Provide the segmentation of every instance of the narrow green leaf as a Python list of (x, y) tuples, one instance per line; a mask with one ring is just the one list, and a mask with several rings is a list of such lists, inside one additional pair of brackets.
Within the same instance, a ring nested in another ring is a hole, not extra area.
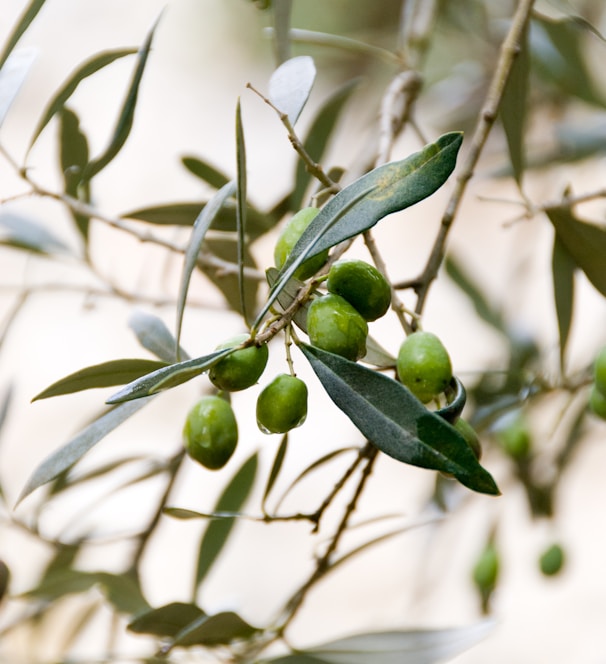
[(28, 74), (37, 54), (37, 49), (31, 47), (17, 50), (10, 55), (0, 69), (0, 126), (1, 126), (8, 112)]
[(114, 574), (103, 572), (96, 572), (95, 575), (105, 595), (114, 608), (119, 613), (123, 613), (129, 615), (136, 615), (151, 608), (144, 596), (139, 583), (135, 576), (127, 573), (123, 574)]
[(206, 234), (216, 215), (228, 198), (232, 197), (236, 189), (235, 182), (229, 182), (216, 193), (202, 210), (195, 221), (184, 257), (183, 265), (177, 301), (176, 326), (176, 339), (175, 339), (177, 358), (184, 310), (192, 272), (196, 266), (197, 260)]
[(286, 432), (282, 437), (280, 444), (276, 453), (263, 495), (262, 504), (262, 509), (265, 513), (265, 508), (266, 502), (272, 490), (279, 475), (288, 447), (288, 435)]
[(193, 622), (206, 615), (202, 609), (193, 603), (174, 602), (146, 612), (138, 616), (128, 624), (127, 629), (132, 632), (139, 634), (150, 634), (162, 637), (174, 637), (181, 631)]
[(132, 127), (139, 89), (150, 51), (155, 30), (160, 20), (159, 18), (154, 24), (141, 48), (138, 53), (137, 64), (113, 134), (107, 147), (99, 156), (88, 164), (83, 174), (83, 180), (90, 180), (111, 162), (121, 149), (129, 136)]
[(315, 80), (316, 72), (313, 60), (310, 56), (297, 56), (282, 63), (273, 73), (270, 79), (268, 96), (273, 105), (282, 113), (287, 116), (291, 126), (294, 126), (310, 95)]
[(50, 602), (71, 594), (76, 594), (88, 591), (98, 583), (98, 579), (95, 573), (82, 571), (70, 568), (58, 569), (45, 576), (37, 586), (20, 595), (23, 598), (35, 598)]
[(521, 39), (520, 48), (513, 65), (505, 88), (499, 110), (506, 136), (510, 158), (516, 183), (521, 186), (525, 166), (524, 139), (526, 122), (529, 81), (530, 63), (528, 37), (528, 29), (526, 29)]
[(237, 235), (237, 247), (238, 283), (240, 299), (240, 308), (244, 319), (248, 325), (247, 305), (245, 291), (244, 268), (244, 252), (246, 240), (247, 181), (246, 164), (246, 155), (245, 142), (242, 122), (240, 98), (238, 99), (236, 110), (236, 152), (237, 174), (236, 209)]
[(234, 612), (223, 612), (208, 616), (202, 616), (183, 629), (175, 636), (173, 646), (182, 646), (203, 645), (211, 647), (229, 643), (233, 641), (250, 639), (259, 630), (249, 624)]
[[(234, 525), (234, 519), (221, 519), (210, 521), (201, 538), (199, 549), (193, 593), (194, 599), (197, 594), (199, 588), (225, 545)], [(228, 484), (219, 498), (212, 512), (238, 512), (246, 501), (254, 484), (257, 470), (258, 457), (256, 453), (246, 460)]]
[[(304, 149), (316, 163), (320, 163), (330, 140), (341, 112), (360, 80), (354, 79), (337, 89), (324, 103), (316, 114), (303, 142)], [(290, 201), (290, 208), (294, 213), (301, 208), (304, 196), (312, 177), (302, 160), (298, 160), (296, 169), (295, 184)]]
[(570, 254), (563, 245), (556, 232), (554, 236), (554, 242), (552, 256), (552, 270), (554, 297), (555, 306), (558, 324), (560, 353), (560, 365), (564, 369), (564, 358), (572, 322), (574, 301), (574, 274), (577, 266)]
[[(129, 326), (135, 334), (140, 344), (146, 349), (155, 355), (161, 360), (171, 364), (177, 362), (176, 344), (176, 340), (163, 321), (157, 316), (140, 311), (136, 311), (131, 316), (129, 320)], [(185, 360), (191, 359), (183, 348), (179, 347), (178, 355)]]
[[(363, 633), (319, 645), (297, 654), (276, 659), (262, 660), (262, 664), (305, 664), (309, 661), (314, 664), (400, 664), (438, 664), (454, 657), (475, 645), (487, 636), (494, 629), (494, 621), (486, 620), (470, 626), (436, 630), (417, 630)], [(300, 655), (305, 658), (299, 660)]]
[(400, 383), (378, 372), (333, 354), (302, 343), (300, 347), (329, 396), (367, 438), (379, 449), (391, 457), (408, 464), (452, 474), (464, 485), (475, 491), (496, 495), (499, 491), (492, 477), (479, 463), (468, 445), (460, 434), (442, 418), (429, 410)]
[(209, 184), (216, 189), (219, 189), (228, 183), (230, 179), (227, 175), (217, 169), (206, 161), (194, 156), (182, 156), (181, 161), (185, 168), (191, 173)]
[(583, 271), (594, 286), (602, 295), (606, 296), (606, 269), (604, 269), (604, 258), (606, 254), (606, 228), (581, 221), (575, 216), (569, 207), (559, 207), (546, 210), (546, 214), (553, 225), (561, 243), (578, 267)]
[(32, 0), (24, 10), (12, 32), (7, 39), (6, 45), (0, 56), (0, 69), (4, 67), (5, 63), (22, 36), (36, 17), (39, 11), (44, 4), (45, 0)]
[(32, 398), (32, 402), (38, 400), (77, 392), (89, 389), (106, 387), (118, 385), (122, 385), (158, 369), (167, 366), (165, 362), (143, 359), (122, 359), (110, 361), (82, 369), (67, 376), (57, 381)]
[(44, 226), (33, 220), (6, 210), (0, 213), (0, 243), (11, 247), (49, 256), (56, 254), (69, 254), (72, 252), (67, 245)]
[[(84, 183), (80, 186), (82, 172), (89, 160), (89, 153), (87, 137), (81, 130), (78, 116), (68, 108), (62, 108), (60, 115), (60, 160), (63, 177), (65, 194), (88, 203), (90, 202), (90, 188), (88, 183)], [(80, 233), (87, 243), (88, 236), (90, 217), (69, 209), (72, 217)]]
[(9, 386), (5, 388), (2, 395), (0, 399), (0, 433), (1, 433), (7, 417), (13, 398), (14, 394), (14, 390), (13, 385), (9, 385)]
[(31, 138), (28, 150), (29, 151), (37, 139), (53, 117), (57, 113), (63, 109), (65, 104), (75, 91), (80, 83), (86, 78), (109, 65), (120, 58), (137, 53), (137, 49), (129, 48), (101, 52), (96, 54), (90, 59), (81, 64), (68, 78), (52, 98), (48, 104)]
[(141, 399), (141, 400), (129, 403), (121, 404), (100, 417), (84, 429), (66, 444), (47, 457), (36, 469), (26, 483), (17, 501), (17, 505), (26, 497), (36, 489), (52, 480), (74, 464), (102, 439), (148, 403), (150, 399)]
[(292, 8), (292, 0), (273, 0), (273, 15), (275, 48), (275, 52), (278, 63), (282, 63), (286, 61), (290, 58), (290, 40), (289, 33)]
[(203, 373), (222, 357), (230, 353), (234, 349), (226, 349), (213, 352), (205, 356), (184, 361), (161, 368), (133, 381), (105, 401), (109, 404), (114, 404), (138, 399), (152, 395), (160, 391), (174, 387), (190, 380)]

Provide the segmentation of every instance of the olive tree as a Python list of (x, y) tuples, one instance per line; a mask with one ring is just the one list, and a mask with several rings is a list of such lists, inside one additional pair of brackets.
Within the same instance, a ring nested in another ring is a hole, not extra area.
[[(100, 330), (84, 334), (85, 362), (25, 396), (19, 387), (23, 373), (36, 371), (29, 358), (21, 357), (13, 384), (3, 377), (1, 420), (8, 440), (14, 411), (34, 423), (45, 404), (72, 403), (70, 422), (53, 421), (42, 451), (28, 437), (18, 442), (28, 478), (15, 494), (6, 467), (0, 474), (4, 540), (22, 543), (2, 550), (3, 656), (38, 661), (209, 661), (337, 664), (341, 662), (422, 664), (451, 660), (492, 633), (511, 548), (502, 505), (513, 505), (541, 539), (530, 565), (542, 584), (566, 571), (575, 542), (562, 541), (562, 493), (606, 416), (606, 363), (599, 328), (606, 287), (603, 185), (592, 182), (604, 144), (605, 83), (599, 79), (606, 15), (599, 3), (406, 0), (363, 4), (233, 0), (225, 17), (246, 27), (248, 43), (233, 49), (246, 80), (221, 114), (231, 119), (221, 154), (172, 151), (177, 177), (195, 183), (196, 198), (169, 199), (154, 187), (140, 201), (128, 183), (162, 167), (135, 137), (147, 104), (146, 81), (157, 73), (169, 48), (156, 45), (177, 3), (168, 4), (139, 44), (91, 51), (54, 90), (35, 120), (10, 137), (0, 130), (0, 156), (6, 176), (0, 199), (1, 256), (23, 276), (4, 268), (2, 354), (19, 347), (17, 329), (46, 304), (69, 340), (70, 319), (88, 305), (105, 311)], [(397, 571), (368, 562), (373, 551), (405, 551), (418, 532), (448, 542), (446, 554), (436, 564), (424, 548), (418, 563), (433, 587), (448, 582), (446, 567), (478, 513), (482, 522), (454, 568), (468, 594), (452, 601), (473, 619), (440, 626), (389, 619), (344, 631), (349, 599), (329, 591), (323, 613), (310, 599), (341, 576), (354, 593), (361, 575), (394, 578), (363, 607), (370, 615), (386, 601), (385, 592), (414, 604), (415, 589), (401, 583)], [(0, 123), (9, 128), (28, 80), (38, 65), (30, 37), (45, 21), (53, 0), (30, 0), (5, 34), (0, 57)], [(247, 576), (270, 596), (240, 608), (212, 579)], [(112, 125), (101, 129), (89, 124), (86, 94), (111, 110)], [(104, 200), (104, 178), (113, 175), (127, 204), (113, 212)], [(134, 349), (122, 356), (97, 355), (95, 333)], [(35, 570), (21, 568), (20, 553), (29, 547), (43, 552)], [(87, 518), (103, 504), (111, 515), (99, 533)], [(198, 98), (184, 78), (172, 83), (197, 111)], [(131, 67), (107, 95), (103, 81), (118, 66)], [(509, 268), (509, 280), (490, 283), (500, 257)], [(408, 504), (383, 484), (387, 476), (398, 487), (409, 485)], [(114, 442), (124, 429), (138, 444), (119, 452)], [(37, 322), (29, 345), (46, 336), (48, 322)], [(211, 2), (190, 11), (217, 21)], [(475, 335), (487, 337), (489, 351), (470, 363), (480, 345)], [(305, 610), (318, 613), (315, 628), (303, 627)], [(309, 544), (302, 562), (293, 549), (303, 537)], [(52, 340), (59, 357), (70, 353), (60, 338)], [(126, 261), (135, 277), (111, 272)], [(158, 572), (173, 579), (158, 592)], [(208, 90), (207, 107), (221, 98)], [(257, 562), (269, 556), (275, 571)], [(63, 278), (59, 265), (77, 274)], [(138, 413), (153, 413), (145, 426)]]

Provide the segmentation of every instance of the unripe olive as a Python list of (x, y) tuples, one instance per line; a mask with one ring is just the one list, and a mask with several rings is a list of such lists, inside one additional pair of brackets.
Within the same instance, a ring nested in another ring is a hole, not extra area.
[(301, 425), (306, 420), (308, 392), (305, 382), (294, 376), (286, 374), (279, 374), (260, 392), (256, 405), (256, 416), (259, 429), (265, 433), (284, 433)]
[(307, 314), (307, 331), (311, 344), (317, 347), (344, 357), (355, 362), (366, 354), (366, 341), (368, 333), (368, 327), (367, 323), (354, 307), (343, 298), (332, 293), (328, 293), (313, 300), (310, 305)]
[(593, 367), (595, 384), (596, 388), (606, 397), (606, 346), (599, 351), (594, 363)]
[(554, 543), (544, 551), (539, 560), (539, 566), (542, 573), (546, 576), (554, 576), (560, 572), (565, 562), (565, 554), (561, 545), (557, 543)]
[[(282, 231), (275, 246), (274, 253), (274, 258), (275, 264), (278, 269), (282, 268), (295, 245), (307, 227), (319, 212), (319, 208), (307, 207), (299, 211), (291, 218)], [(328, 250), (325, 250), (320, 253), (308, 259), (301, 264), (294, 273), (294, 277), (302, 281), (306, 280), (315, 274), (324, 264), (328, 257)]]
[(397, 374), (401, 382), (422, 402), (426, 403), (445, 390), (452, 379), (452, 368), (449, 354), (437, 336), (429, 332), (419, 331), (408, 336), (401, 345), (398, 353), (396, 365)]
[(530, 453), (532, 443), (530, 431), (524, 418), (519, 414), (511, 423), (497, 433), (498, 440), (506, 453), (511, 457), (518, 460), (526, 458)]
[(606, 396), (601, 390), (600, 391), (595, 383), (592, 387), (589, 398), (589, 406), (591, 410), (594, 414), (602, 419), (606, 419)]
[(373, 266), (361, 260), (342, 260), (334, 263), (329, 272), (326, 286), (329, 292), (339, 295), (345, 299), (368, 321), (373, 321), (384, 315), (389, 308), (391, 301), (391, 292), (390, 285), (382, 274)]
[(500, 568), (498, 551), (493, 543), (488, 543), (480, 555), (475, 564), (472, 571), (472, 575), (474, 583), (482, 593), (491, 592), (496, 586)]
[(481, 458), (482, 450), (480, 441), (476, 432), (472, 426), (467, 421), (460, 417), (456, 422), (454, 426), (461, 434), (478, 460)]
[[(265, 368), (268, 360), (268, 349), (266, 345), (258, 346), (253, 345), (237, 350), (221, 359), (210, 368), (209, 378), (216, 387), (225, 391), (237, 391), (245, 389), (257, 383)], [(217, 350), (236, 347), (249, 338), (245, 333), (230, 339), (217, 346)]]
[(238, 431), (237, 422), (231, 406), (225, 399), (217, 396), (207, 396), (199, 400), (188, 413), (184, 426), (183, 432), (184, 446), (189, 456), (208, 469), (214, 470), (223, 467), (228, 461), (235, 450), (238, 439)]

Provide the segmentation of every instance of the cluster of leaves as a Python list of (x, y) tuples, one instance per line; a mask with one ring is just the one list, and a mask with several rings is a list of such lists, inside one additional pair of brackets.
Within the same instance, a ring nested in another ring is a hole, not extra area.
[[(403, 531), (388, 532), (338, 557), (334, 555), (379, 451), (403, 463), (440, 471), (473, 491), (495, 495), (500, 490), (448, 420), (465, 405), (464, 389), (443, 411), (431, 412), (386, 373), (395, 360), (371, 338), (363, 363), (355, 363), (301, 342), (298, 346), (333, 403), (351, 419), (367, 443), (363, 447), (337, 449), (302, 470), (291, 487), (339, 455), (352, 452), (356, 459), (317, 510), (290, 516), (267, 508), (288, 450), (288, 436), (284, 435), (264, 484), (261, 521), (300, 519), (319, 526), (323, 514), (349, 477), (361, 470), (357, 489), (311, 578), (286, 603), (286, 618), (276, 627), (253, 626), (234, 612), (207, 613), (196, 601), (202, 585), (222, 551), (259, 478), (257, 453), (246, 460), (229, 480), (213, 509), (208, 512), (169, 507), (171, 493), (185, 457), (182, 451), (149, 466), (148, 459), (131, 457), (78, 475), (74, 466), (87, 452), (161, 393), (200, 376), (232, 350), (226, 348), (193, 358), (179, 344), (191, 277), (198, 270), (220, 290), (227, 307), (243, 317), (253, 340), (265, 342), (293, 323), (305, 332), (305, 299), (319, 283), (302, 284), (292, 277), (302, 262), (328, 249), (340, 251), (351, 239), (367, 235), (383, 218), (426, 199), (445, 183), (454, 169), (463, 135), (451, 130), (403, 160), (379, 164), (343, 189), (337, 183), (341, 171), (322, 168), (329, 142), (357, 82), (348, 81), (319, 106), (302, 140), (294, 130), (317, 76), (311, 56), (287, 58), (292, 38), (287, 2), (259, 3), (259, 9), (272, 9), (276, 49), (284, 61), (270, 78), (267, 103), (277, 112), (299, 156), (291, 190), (266, 210), (250, 203), (246, 180), (246, 150), (240, 103), (236, 107), (236, 151), (234, 179), (197, 155), (183, 156), (183, 167), (217, 192), (208, 199), (155, 205), (126, 211), (118, 220), (106, 217), (92, 205), (94, 178), (110, 165), (128, 140), (157, 25), (153, 26), (142, 46), (99, 53), (77, 67), (53, 96), (32, 134), (27, 154), (52, 121), (59, 122), (58, 158), (64, 184), (61, 193), (46, 191), (21, 167), (13, 164), (35, 194), (60, 200), (72, 219), (83, 249), (76, 258), (93, 272), (89, 228), (95, 220), (183, 255), (182, 277), (174, 304), (176, 322), (174, 335), (157, 316), (137, 313), (130, 325), (139, 342), (154, 358), (119, 359), (87, 367), (59, 380), (34, 397), (35, 401), (95, 388), (121, 387), (105, 401), (109, 408), (33, 470), (19, 500), (46, 486), (45, 503), (92, 479), (105, 477), (127, 463), (141, 467), (127, 486), (161, 476), (165, 486), (149, 523), (132, 537), (134, 554), (123, 574), (80, 570), (76, 561), (88, 542), (50, 542), (55, 553), (35, 587), (20, 596), (34, 605), (34, 620), (45, 614), (56, 599), (98, 588), (117, 613), (126, 616), (131, 633), (150, 635), (162, 642), (154, 657), (167, 658), (176, 647), (229, 647), (232, 658), (290, 664), (335, 664), (339, 662), (436, 662), (455, 655), (485, 635), (487, 623), (457, 630), (411, 631), (361, 634), (271, 659), (259, 660), (265, 647), (282, 637), (310, 587), (345, 560)], [(524, 177), (530, 168), (545, 168), (557, 162), (587, 158), (601, 148), (594, 135), (563, 125), (552, 149), (534, 162), (525, 158), (526, 127), (532, 113), (544, 112), (528, 93), (534, 76), (551, 94), (549, 104), (581, 103), (603, 108), (605, 101), (582, 49), (586, 36), (603, 39), (589, 21), (566, 12), (556, 20), (538, 12), (530, 19), (532, 3), (518, 2), (512, 29), (518, 26), (517, 59), (507, 60), (507, 48), (498, 57), (504, 68), (497, 103), (508, 148), (512, 175), (519, 188), (526, 215), (543, 214), (554, 228), (553, 284), (560, 343), (560, 378), (553, 384), (542, 378), (537, 344), (519, 341), (507, 320), (452, 256), (445, 261), (448, 274), (473, 303), (480, 318), (499, 332), (510, 346), (509, 364), (497, 378), (489, 371), (468, 389), (471, 420), (478, 430), (495, 436), (509, 411), (532, 408), (538, 400), (559, 390), (568, 394), (572, 416), (562, 419), (561, 446), (553, 462), (556, 471), (544, 480), (545, 455), (534, 449), (511, 459), (514, 477), (525, 487), (532, 515), (553, 518), (556, 491), (583, 433), (587, 405), (576, 397), (587, 387), (587, 376), (567, 376), (566, 352), (573, 321), (575, 275), (581, 271), (604, 297), (606, 284), (601, 262), (606, 252), (606, 230), (579, 217), (574, 208), (579, 202), (604, 196), (603, 190), (575, 196), (567, 189), (557, 203), (531, 207), (524, 193)], [(139, 565), (162, 515), (208, 522), (200, 541), (191, 602), (151, 607), (140, 584)], [(88, 138), (70, 102), (80, 83), (120, 59), (134, 56), (136, 63), (112, 132), (100, 154), (91, 157)], [(326, 202), (279, 271), (256, 264), (254, 245), (286, 217), (297, 211), (312, 193)], [(33, 63), (33, 53), (15, 48), (45, 1), (32, 0), (14, 29), (0, 58), (0, 124)], [(7, 208), (0, 211), (1, 243), (12, 249), (52, 257), (71, 251), (42, 225)], [(416, 314), (399, 311), (407, 332), (416, 327), (428, 288), (443, 261), (445, 235), (439, 235), (423, 275), (403, 286), (419, 294)], [(381, 57), (404, 72), (417, 44), (407, 54), (386, 52), (355, 41), (323, 35), (326, 44)], [(179, 248), (153, 236), (154, 229), (167, 226), (191, 228), (187, 244)], [(482, 152), (484, 109), (468, 104), (480, 121), (472, 139), (471, 154)], [(436, 473), (436, 500), (444, 505), (443, 492), (461, 489), (458, 484)], [(449, 29), (462, 29), (452, 9), (444, 6), (435, 16)], [(459, 199), (476, 162), (462, 165)], [(475, 16), (489, 12), (484, 3), (468, 0)], [(73, 639), (93, 613), (73, 629)], [(27, 529), (36, 533), (36, 517)], [(390, 137), (392, 144), (405, 122)]]

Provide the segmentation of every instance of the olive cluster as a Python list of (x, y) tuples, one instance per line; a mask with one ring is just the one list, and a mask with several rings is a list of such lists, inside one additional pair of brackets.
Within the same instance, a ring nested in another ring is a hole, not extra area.
[(599, 352), (594, 362), (593, 369), (593, 382), (589, 398), (589, 407), (593, 413), (602, 419), (606, 419), (606, 346)]

